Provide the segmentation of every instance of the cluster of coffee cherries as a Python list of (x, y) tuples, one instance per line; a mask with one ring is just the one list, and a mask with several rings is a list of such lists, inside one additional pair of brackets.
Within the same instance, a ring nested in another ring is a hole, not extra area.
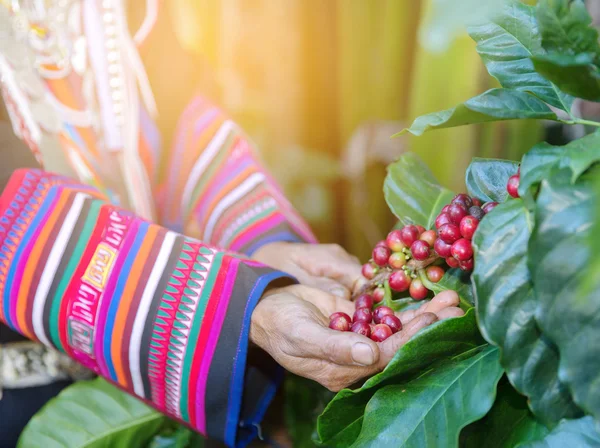
[(474, 266), (472, 245), (471, 241), (481, 219), (499, 203), (489, 202), (483, 205), (481, 200), (472, 197), (466, 194), (457, 194), (450, 203), (443, 207), (435, 222), (438, 236), (434, 248), (437, 255), (445, 259), (446, 263), (453, 268), (458, 268), (468, 272), (472, 271)]
[[(433, 262), (436, 257), (433, 251), (437, 238), (435, 230), (427, 230), (421, 226), (407, 225), (402, 228), (391, 231), (385, 240), (378, 242), (372, 252), (372, 259), (362, 267), (362, 274), (368, 280), (372, 280), (380, 273), (385, 273), (391, 290), (397, 292), (403, 292), (408, 291), (411, 297), (416, 300), (421, 300), (427, 297), (429, 291), (418, 277), (416, 271), (420, 268), (420, 263)], [(444, 276), (444, 269), (439, 266), (430, 266), (425, 268), (425, 272), (429, 280), (436, 283)], [(385, 291), (382, 285), (378, 285), (373, 291), (372, 295), (376, 303), (382, 302)], [(412, 258), (418, 263), (410, 263)]]
[(381, 342), (402, 329), (402, 323), (391, 308), (381, 305), (374, 308), (375, 302), (373, 296), (368, 294), (361, 294), (355, 301), (355, 305), (356, 309), (352, 318), (348, 314), (341, 312), (337, 312), (331, 315), (329, 326), (332, 329), (340, 331), (351, 331), (370, 338), (374, 341)]

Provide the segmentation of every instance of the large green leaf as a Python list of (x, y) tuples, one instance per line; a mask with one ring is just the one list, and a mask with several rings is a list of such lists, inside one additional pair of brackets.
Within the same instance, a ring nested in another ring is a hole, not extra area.
[(516, 162), (506, 160), (492, 159), (474, 158), (466, 171), (466, 178), (465, 182), (470, 195), (478, 198), (486, 202), (492, 201), (499, 202), (504, 202), (508, 196), (506, 186), (509, 177), (517, 173), (518, 165)]
[(542, 76), (559, 87), (564, 92), (577, 97), (592, 101), (600, 101), (600, 70), (593, 64), (594, 56), (588, 53), (583, 53), (576, 55), (551, 53), (553, 54), (539, 55), (531, 58), (533, 64), (536, 71)]
[(535, 55), (543, 53), (541, 36), (538, 27), (534, 8), (523, 4), (517, 0), (508, 0), (501, 13), (479, 25), (468, 27), (469, 35), (477, 42), (477, 50), (491, 75), (497, 79), (504, 88), (514, 89), (524, 92), (529, 92), (551, 105), (567, 112), (571, 109), (573, 99), (564, 93), (557, 87), (537, 73), (530, 58)]
[(483, 419), (468, 426), (461, 433), (461, 448), (513, 448), (522, 443), (537, 440), (543, 437), (549, 432), (547, 428), (536, 420), (528, 407), (526, 398), (515, 390), (505, 376), (498, 385), (497, 397), (491, 410)]
[(65, 389), (56, 397), (48, 402), (28, 423), (19, 440), (19, 448), (93, 448), (97, 447), (126, 448), (146, 445), (167, 421), (166, 417), (102, 379), (98, 379), (75, 383)]
[(418, 224), (431, 228), (437, 215), (443, 206), (450, 202), (453, 197), (453, 193), (439, 184), (426, 164), (415, 153), (405, 153), (398, 160), (388, 166), (388, 172), (384, 184), (384, 194), (388, 205), (402, 225), (411, 224)]
[(571, 173), (566, 170), (561, 170), (542, 182), (536, 208), (536, 225), (529, 244), (530, 256), (529, 264), (538, 299), (536, 317), (542, 330), (557, 345), (560, 355), (559, 376), (572, 392), (575, 402), (588, 413), (600, 419), (600, 290), (594, 281), (586, 290), (579, 287), (589, 281), (587, 268), (599, 256), (591, 250), (590, 241), (596, 212), (595, 207), (600, 198), (595, 191), (593, 183), (582, 178), (575, 184), (571, 184)]
[(361, 388), (355, 390), (345, 389), (339, 392), (336, 396), (328, 405), (318, 420), (318, 430), (319, 442), (327, 446), (335, 446), (346, 447), (352, 444), (361, 431), (363, 416), (367, 403), (380, 388), (391, 384), (395, 384), (420, 376), (425, 369), (441, 359), (458, 355), (480, 346), (484, 342), (478, 331), (475, 316), (475, 312), (472, 307), (463, 317), (444, 320), (436, 323), (420, 331), (405, 345), (400, 349), (384, 371), (367, 380)]
[(395, 136), (409, 132), (418, 137), (429, 130), (455, 127), (471, 124), (518, 119), (542, 119), (557, 120), (556, 114), (542, 101), (529, 93), (513, 89), (491, 89), (484, 93), (468, 100), (454, 108), (421, 116), (414, 120), (410, 128), (404, 129)]
[(436, 365), (423, 374), (409, 380), (380, 389), (369, 402), (366, 408), (361, 433), (352, 447), (435, 448), (445, 448), (457, 446), (460, 430), (470, 423), (480, 418), (488, 412), (494, 401), (496, 393), (496, 386), (503, 372), (499, 362), (498, 348), (485, 344), (468, 352)]
[(594, 163), (600, 161), (600, 133), (597, 132), (571, 142), (564, 147), (553, 146), (546, 143), (541, 143), (535, 146), (523, 157), (521, 166), (519, 192), (521, 196), (525, 196), (532, 187), (537, 187), (542, 180), (548, 178), (551, 172), (556, 168), (568, 168), (571, 172), (571, 181), (573, 182)]
[(472, 276), (479, 326), (485, 339), (502, 349), (501, 361), (511, 382), (518, 391), (529, 397), (531, 408), (543, 423), (554, 424), (564, 417), (576, 417), (580, 415), (564, 385), (558, 380), (558, 356), (555, 346), (548, 341), (540, 331), (535, 320), (536, 300), (527, 264), (528, 243), (534, 220), (521, 199), (514, 199), (498, 206), (482, 220), (474, 237), (475, 268)]
[(544, 439), (519, 446), (521, 448), (596, 448), (600, 447), (600, 435), (592, 417), (588, 416), (574, 420), (564, 420), (549, 434)]

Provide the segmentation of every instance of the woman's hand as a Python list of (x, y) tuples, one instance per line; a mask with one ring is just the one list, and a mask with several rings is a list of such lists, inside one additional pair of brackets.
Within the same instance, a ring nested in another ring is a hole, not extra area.
[(302, 284), (316, 288), (346, 299), (350, 298), (352, 291), (357, 289), (358, 283), (362, 280), (361, 271), (361, 265), (358, 259), (347, 252), (340, 246), (335, 244), (311, 244), (280, 242), (275, 242), (263, 246), (255, 252), (252, 258), (274, 268), (288, 273), (293, 276)]
[(251, 341), (267, 352), (284, 368), (296, 374), (316, 381), (333, 391), (338, 391), (355, 383), (359, 380), (383, 370), (398, 350), (418, 331), (438, 320), (464, 315), (463, 311), (457, 307), (459, 299), (455, 291), (446, 291), (439, 294), (430, 302), (417, 309), (396, 314), (403, 323), (403, 329), (380, 344), (356, 333), (335, 331), (328, 328), (329, 315), (340, 310), (352, 316), (354, 309), (352, 302), (303, 285), (294, 285), (268, 291), (258, 304), (253, 313), (250, 335)]

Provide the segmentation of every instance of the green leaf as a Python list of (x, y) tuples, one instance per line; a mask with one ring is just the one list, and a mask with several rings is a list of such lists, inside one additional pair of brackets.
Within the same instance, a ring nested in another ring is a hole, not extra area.
[(434, 366), (424, 374), (401, 383), (388, 386), (378, 391), (369, 402), (366, 409), (361, 433), (352, 447), (383, 447), (444, 448), (457, 446), (459, 434), (462, 428), (486, 414), (494, 402), (497, 384), (503, 372), (498, 360), (499, 356), (497, 348), (485, 344), (477, 348)]
[(162, 425), (167, 421), (166, 417), (102, 379), (98, 378), (94, 380), (78, 382), (66, 388), (56, 397), (48, 402), (30, 421), (20, 437), (18, 446), (24, 448), (38, 447), (85, 448), (103, 447), (126, 448), (137, 446), (145, 446), (159, 431)]
[(478, 330), (475, 318), (475, 311), (472, 307), (463, 317), (440, 321), (420, 331), (400, 349), (384, 371), (367, 380), (361, 388), (355, 390), (345, 389), (339, 392), (328, 405), (318, 420), (318, 441), (326, 446), (335, 446), (346, 447), (352, 444), (361, 431), (363, 416), (367, 403), (380, 388), (389, 385), (419, 377), (424, 370), (440, 359), (461, 354), (480, 346), (483, 342)]
[(454, 108), (421, 116), (416, 119), (411, 126), (395, 135), (396, 136), (409, 132), (414, 135), (419, 136), (428, 131), (434, 129), (448, 128), (466, 125), (480, 123), (518, 119), (540, 119), (557, 120), (557, 116), (543, 101), (528, 93), (513, 89), (492, 89), (480, 95), (470, 99)]
[(542, 438), (549, 432), (547, 428), (537, 421), (527, 406), (527, 400), (514, 389), (505, 376), (498, 385), (497, 397), (491, 410), (483, 419), (468, 426), (461, 433), (461, 448), (507, 448), (512, 448), (529, 441), (533, 441)]
[(427, 277), (424, 271), (420, 271), (420, 279), (426, 287), (436, 295), (446, 290), (452, 290), (457, 292), (461, 301), (461, 306), (464, 310), (472, 307), (474, 303), (473, 293), (469, 274), (457, 268), (453, 269), (448, 269), (440, 281), (436, 283), (431, 282)]
[(542, 440), (519, 446), (521, 448), (596, 448), (600, 446), (600, 435), (592, 417), (588, 416), (575, 420), (564, 420), (549, 434)]
[(405, 153), (396, 161), (388, 166), (388, 172), (384, 184), (384, 193), (386, 201), (390, 209), (403, 225), (410, 224), (418, 224), (431, 228), (437, 215), (443, 206), (451, 201), (454, 195), (451, 191), (441, 186), (425, 163), (416, 155), (412, 153)]
[(181, 425), (179, 425), (174, 431), (172, 430), (168, 433), (155, 435), (148, 447), (149, 448), (204, 448), (204, 440), (201, 435)]
[(592, 101), (600, 101), (600, 71), (593, 63), (594, 59), (593, 55), (586, 53), (575, 55), (550, 53), (552, 54), (540, 55), (531, 58), (533, 64), (535, 69), (538, 73), (549, 81), (553, 83), (566, 93), (584, 99)]
[(533, 225), (533, 218), (521, 199), (513, 199), (498, 206), (481, 221), (473, 240), (475, 256), (475, 268), (472, 276), (479, 326), (484, 338), (502, 350), (501, 361), (511, 382), (518, 391), (529, 397), (531, 409), (544, 424), (554, 424), (564, 417), (576, 417), (580, 415), (564, 385), (558, 380), (558, 355), (556, 349), (540, 331), (535, 320), (536, 300), (527, 264), (528, 243)]
[(470, 195), (478, 198), (485, 202), (495, 201), (496, 202), (505, 202), (508, 196), (506, 188), (509, 177), (517, 173), (518, 167), (518, 163), (506, 160), (474, 158), (466, 171), (466, 178), (465, 182)]
[(582, 138), (571, 142), (565, 146), (560, 147), (550, 145), (546, 143), (541, 143), (535, 146), (523, 157), (521, 165), (519, 192), (522, 197), (526, 195), (530, 189), (537, 187), (543, 179), (548, 178), (551, 172), (556, 168), (568, 168), (571, 172), (571, 182), (573, 182), (593, 164), (600, 161), (600, 133), (596, 132), (588, 135)]
[(530, 58), (543, 53), (541, 36), (539, 32), (534, 8), (523, 4), (517, 0), (508, 0), (501, 12), (488, 21), (468, 28), (469, 34), (477, 44), (476, 48), (491, 76), (497, 79), (502, 87), (531, 93), (543, 101), (566, 112), (570, 111), (573, 99), (564, 93), (557, 87), (537, 73)]
[(529, 244), (530, 257), (529, 264), (538, 299), (536, 318), (542, 330), (558, 348), (560, 355), (559, 376), (572, 392), (575, 402), (588, 413), (600, 419), (600, 346), (598, 342), (600, 331), (600, 289), (596, 287), (581, 289), (589, 281), (587, 268), (599, 256), (592, 252), (590, 244), (596, 211), (595, 207), (600, 198), (596, 193), (592, 182), (582, 178), (574, 186), (571, 182), (571, 173), (565, 169), (554, 173), (549, 179), (543, 181), (537, 201), (536, 216), (536, 225)]

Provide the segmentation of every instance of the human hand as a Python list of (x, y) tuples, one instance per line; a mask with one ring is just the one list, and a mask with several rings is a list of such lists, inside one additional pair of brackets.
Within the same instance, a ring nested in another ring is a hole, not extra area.
[(418, 309), (397, 313), (403, 325), (403, 329), (382, 342), (377, 343), (366, 337), (352, 332), (339, 332), (328, 328), (329, 316), (338, 310), (352, 315), (355, 306), (352, 302), (303, 285), (294, 285), (268, 291), (258, 304), (252, 315), (250, 335), (251, 341), (270, 354), (274, 360), (287, 370), (301, 376), (314, 380), (332, 391), (338, 391), (355, 383), (359, 380), (383, 370), (398, 350), (419, 330), (441, 319), (460, 316), (465, 313), (458, 307), (459, 297), (454, 291), (444, 291)]
[(362, 280), (361, 271), (361, 265), (358, 259), (347, 252), (340, 246), (336, 244), (310, 244), (283, 242), (275, 242), (263, 246), (255, 252), (252, 258), (262, 263), (292, 275), (302, 284), (328, 292), (339, 297), (349, 299), (352, 291), (356, 290)]

